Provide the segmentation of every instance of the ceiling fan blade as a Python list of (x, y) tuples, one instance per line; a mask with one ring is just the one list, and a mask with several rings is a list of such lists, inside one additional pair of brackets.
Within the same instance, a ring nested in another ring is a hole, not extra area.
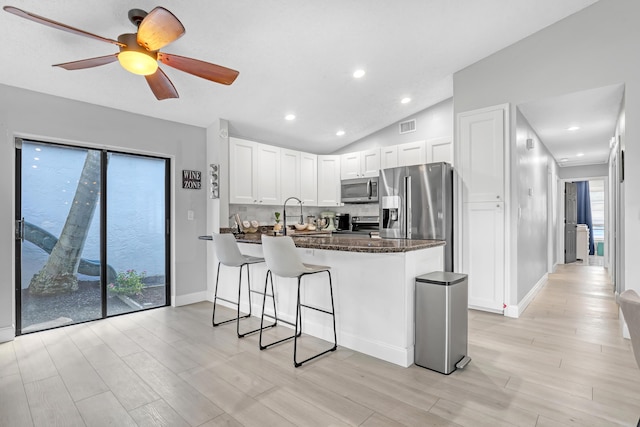
[(105, 42), (119, 46), (124, 47), (127, 46), (115, 40), (109, 39), (60, 23), (38, 15), (27, 12), (12, 6), (4, 6), (3, 9), (8, 12), (29, 20), (57, 29)]
[(63, 68), (67, 70), (74, 70), (90, 68), (108, 64), (117, 61), (117, 54), (114, 54), (105, 56), (92, 58), (70, 62), (52, 65), (55, 67), (59, 67)]
[(164, 64), (196, 76), (218, 83), (229, 85), (233, 83), (239, 74), (239, 72), (235, 70), (214, 64), (186, 57), (158, 52), (158, 60)]
[(139, 26), (137, 36), (137, 42), (146, 49), (150, 51), (154, 51), (158, 50), (182, 36), (185, 32), (185, 28), (182, 24), (171, 12), (164, 8), (160, 7), (156, 7), (142, 20)]
[(172, 98), (179, 98), (178, 94), (173, 84), (162, 70), (159, 67), (156, 72), (153, 74), (145, 76), (146, 81), (154, 94), (158, 100), (162, 100)]

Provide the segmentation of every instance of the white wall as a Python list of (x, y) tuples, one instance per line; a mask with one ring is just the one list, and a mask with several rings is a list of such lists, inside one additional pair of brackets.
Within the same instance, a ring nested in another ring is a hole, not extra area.
[[(331, 154), (339, 154), (366, 150), (368, 149), (443, 137), (451, 137), (453, 133), (453, 99), (450, 98), (405, 118), (370, 135), (354, 142)], [(404, 134), (399, 134), (399, 122), (416, 119), (416, 131)]]
[[(0, 187), (4, 203), (0, 208), (0, 269), (4, 272), (0, 278), (0, 342), (13, 338), (15, 321), (15, 306), (14, 288), (15, 276), (14, 259), (15, 161), (14, 136), (29, 137), (36, 140), (61, 142), (99, 148), (103, 147), (127, 152), (151, 154), (170, 158), (172, 163), (172, 255), (171, 276), (172, 293), (179, 304), (189, 300), (190, 296), (206, 289), (206, 255), (197, 244), (197, 235), (204, 234), (206, 227), (206, 190), (182, 190), (180, 173), (184, 169), (206, 171), (205, 156), (205, 129), (183, 125), (11, 87), (0, 84), (0, 158)], [(194, 221), (187, 221), (187, 210), (194, 210)]]
[[(524, 299), (534, 287), (547, 274), (548, 250), (548, 206), (549, 198), (548, 189), (549, 169), (554, 167), (555, 161), (544, 144), (539, 138), (522, 113), (517, 108), (515, 149), (511, 151), (514, 158), (512, 169), (512, 201), (517, 204), (512, 211), (515, 217), (515, 243), (517, 261), (516, 274), (518, 285), (516, 299), (510, 304), (517, 304)], [(533, 141), (533, 148), (528, 149), (526, 145), (527, 138)]]
[[(629, 141), (636, 141), (640, 132), (640, 55), (635, 55), (640, 37), (640, 26), (636, 23), (640, 13), (640, 3), (635, 0), (601, 0), (593, 5), (454, 74), (454, 114), (497, 104), (510, 103), (513, 111), (518, 104), (584, 90), (616, 84), (626, 83), (626, 114), (629, 118), (626, 134)], [(629, 235), (640, 235), (640, 192), (629, 191), (624, 194), (625, 233)], [(623, 272), (627, 286), (640, 290), (640, 283), (633, 279), (640, 274), (640, 263), (630, 263)], [(640, 163), (640, 144), (627, 144), (625, 158), (627, 165)], [(640, 184), (640, 168), (626, 168), (626, 184), (632, 189)], [(624, 256), (635, 260), (640, 254), (640, 249), (629, 239), (624, 244)], [(517, 282), (511, 282), (512, 295), (518, 295)], [(511, 133), (511, 140), (516, 141), (515, 134)]]
[(560, 179), (583, 178), (587, 178), (606, 177), (608, 174), (608, 164), (600, 164), (598, 165), (587, 165), (583, 166), (563, 167), (559, 167), (558, 175)]

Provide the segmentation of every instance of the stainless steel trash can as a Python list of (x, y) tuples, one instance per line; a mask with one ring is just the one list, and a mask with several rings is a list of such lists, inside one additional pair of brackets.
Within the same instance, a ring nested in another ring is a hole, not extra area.
[[(416, 277), (415, 290), (415, 334), (414, 363), (419, 366), (433, 370), (447, 375), (456, 370), (456, 364), (467, 358), (468, 320), (468, 278), (466, 274), (447, 272), (434, 272)], [(464, 364), (468, 363), (467, 359)]]

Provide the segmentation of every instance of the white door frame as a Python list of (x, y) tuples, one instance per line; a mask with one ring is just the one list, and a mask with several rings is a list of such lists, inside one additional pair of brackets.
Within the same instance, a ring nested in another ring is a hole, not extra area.
[[(557, 264), (565, 264), (564, 259), (564, 229), (565, 209), (564, 205), (565, 201), (564, 187), (567, 182), (589, 181), (596, 180), (604, 180), (605, 204), (608, 199), (609, 188), (608, 187), (609, 180), (608, 176), (598, 176), (594, 177), (587, 177), (565, 178), (559, 179), (557, 187), (558, 189), (558, 201), (559, 213), (557, 227), (556, 231), (557, 235), (557, 245), (558, 251), (556, 261)], [(608, 216), (606, 212), (607, 207), (605, 206), (605, 236), (608, 231), (610, 226)]]

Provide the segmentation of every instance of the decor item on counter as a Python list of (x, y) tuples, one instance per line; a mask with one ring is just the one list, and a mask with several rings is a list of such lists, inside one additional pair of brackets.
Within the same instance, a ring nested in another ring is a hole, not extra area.
[(151, 90), (158, 100), (179, 97), (176, 89), (165, 73), (158, 66), (158, 61), (176, 69), (213, 82), (229, 85), (233, 83), (240, 72), (222, 66), (186, 57), (164, 53), (159, 50), (185, 34), (185, 27), (168, 9), (157, 7), (148, 13), (139, 9), (131, 9), (128, 14), (129, 20), (137, 29), (137, 33), (127, 33), (119, 35), (117, 40), (102, 37), (11, 6), (4, 6), (4, 10), (25, 19), (60, 30), (119, 46), (120, 52), (114, 54), (53, 65), (68, 70), (77, 70), (106, 65), (119, 60), (121, 66), (129, 72), (144, 76)]
[(244, 232), (242, 222), (238, 213), (236, 213), (233, 215), (237, 230), (233, 233), (236, 234), (240, 235), (244, 234)]
[(308, 224), (304, 223), (305, 224), (298, 223), (294, 224), (294, 225), (297, 231), (302, 231), (308, 228)]
[(247, 233), (254, 233), (258, 230), (259, 226), (259, 222), (255, 220), (246, 220), (242, 222), (242, 223), (244, 230)]
[(324, 229), (330, 231), (335, 231), (335, 212), (332, 212), (328, 211), (326, 212), (321, 212), (320, 215), (326, 222), (324, 227), (321, 227)]
[(280, 223), (280, 217), (281, 213), (279, 212), (275, 212), (274, 214), (276, 223), (273, 228), (274, 231), (281, 231), (282, 227), (282, 226)]

